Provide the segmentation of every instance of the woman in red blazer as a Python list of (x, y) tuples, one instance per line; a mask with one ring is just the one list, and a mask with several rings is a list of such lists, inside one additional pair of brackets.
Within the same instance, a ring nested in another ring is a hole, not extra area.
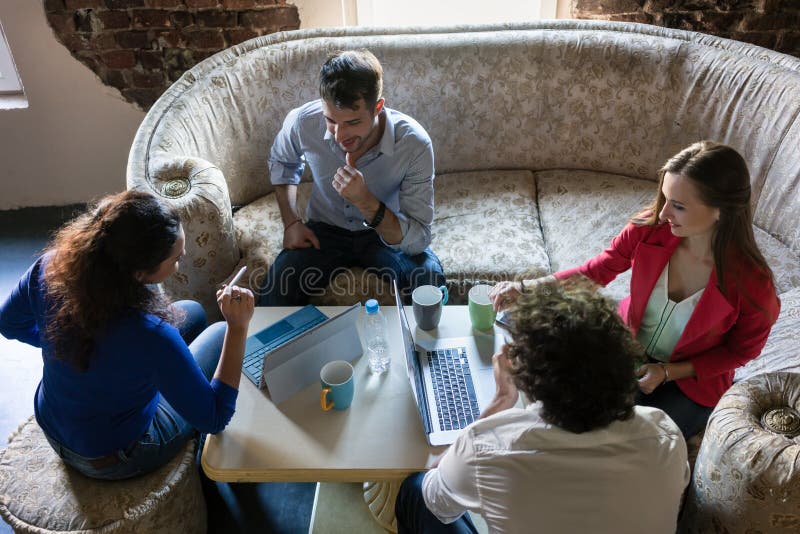
[[(658, 194), (650, 207), (630, 221), (605, 251), (578, 267), (555, 273), (554, 278), (562, 279), (581, 274), (604, 286), (625, 270), (632, 269), (630, 295), (620, 303), (619, 313), (646, 350), (649, 361), (639, 368), (639, 404), (661, 408), (673, 418), (687, 438), (701, 431), (718, 400), (731, 384), (735, 369), (760, 354), (780, 309), (771, 271), (758, 248), (753, 235), (749, 172), (743, 159), (733, 148), (703, 140), (688, 147), (670, 159), (659, 172)], [(537, 280), (497, 283), (491, 294), (495, 307), (502, 310), (526, 287)]]

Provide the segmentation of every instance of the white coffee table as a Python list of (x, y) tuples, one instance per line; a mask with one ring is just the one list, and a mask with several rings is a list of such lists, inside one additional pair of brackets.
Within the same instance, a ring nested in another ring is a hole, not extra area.
[[(354, 361), (356, 393), (349, 410), (324, 412), (319, 407), (320, 384), (312, 384), (280, 405), (273, 404), (265, 391), (260, 390), (243, 374), (235, 413), (226, 430), (206, 440), (202, 456), (202, 468), (211, 479), (224, 482), (292, 481), (297, 482), (334, 481), (346, 482), (393, 481), (395, 487), (410, 473), (428, 468), (444, 448), (428, 446), (408, 381), (396, 308), (383, 306), (391, 349), (391, 364), (388, 373), (376, 376), (369, 372), (366, 358), (360, 357)], [(457, 337), (475, 334), (481, 356), (488, 359), (504, 343), (503, 331), (495, 326), (494, 332), (480, 333), (472, 331), (466, 306), (444, 306), (440, 327), (427, 333), (416, 329), (412, 309), (407, 307), (406, 312), (415, 337)], [(296, 310), (288, 307), (258, 307), (250, 326), (251, 334)], [(366, 489), (371, 510), (386, 511), (385, 499), (395, 497), (391, 490), (370, 483)], [(319, 307), (323, 313), (332, 317), (346, 307)], [(375, 514), (377, 519), (386, 526), (387, 514)]]

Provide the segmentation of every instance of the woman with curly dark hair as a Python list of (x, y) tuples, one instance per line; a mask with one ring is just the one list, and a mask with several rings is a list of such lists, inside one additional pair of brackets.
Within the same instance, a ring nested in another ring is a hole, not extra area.
[[(477, 512), (485, 519), (491, 532), (506, 533), (529, 532), (674, 533), (681, 496), (690, 476), (685, 442), (676, 424), (659, 409), (633, 405), (636, 386), (635, 365), (642, 352), (615, 311), (613, 303), (596, 293), (594, 286), (581, 277), (564, 282), (543, 282), (521, 296), (511, 309), (512, 341), (493, 357), (497, 389), (495, 397), (478, 421), (468, 426), (442, 458), (437, 468), (413, 475), (404, 481), (396, 502), (398, 532), (476, 532), (465, 511)], [(516, 408), (519, 390), (533, 403), (525, 408)]]
[[(662, 408), (678, 424), (687, 439), (703, 430), (714, 407), (732, 383), (735, 370), (760, 354), (780, 310), (772, 273), (755, 240), (753, 229), (750, 176), (745, 160), (735, 149), (712, 141), (699, 141), (682, 150), (667, 161), (658, 173), (659, 183), (653, 202), (633, 218), (612, 241), (607, 249), (582, 265), (544, 277), (561, 279), (580, 274), (604, 286), (626, 270), (631, 269), (630, 295), (620, 303), (619, 312), (650, 358), (639, 369), (639, 392), (636, 403)], [(490, 295), (496, 308), (502, 308), (511, 303), (525, 286), (536, 284), (538, 280), (497, 283)]]
[(0, 308), (0, 334), (42, 348), (44, 374), (36, 392), (35, 415), (49, 442), (64, 461), (91, 478), (121, 479), (152, 471), (171, 460), (197, 432), (214, 433), (223, 429), (234, 412), (248, 323), (253, 313), (254, 299), (250, 291), (233, 286), (217, 293), (219, 307), (226, 320), (206, 328), (206, 315), (198, 303), (191, 301), (168, 302), (155, 286), (174, 274), (184, 253), (185, 238), (178, 215), (148, 193), (129, 191), (107, 197), (59, 230), (45, 254), (32, 265)]

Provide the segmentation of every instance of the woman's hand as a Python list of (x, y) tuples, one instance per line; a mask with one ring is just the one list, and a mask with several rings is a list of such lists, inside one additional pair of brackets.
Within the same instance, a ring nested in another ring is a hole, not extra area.
[(651, 394), (654, 390), (665, 382), (666, 378), (666, 371), (661, 365), (648, 363), (641, 366), (637, 371), (639, 389), (646, 394)]
[(250, 290), (233, 285), (217, 291), (216, 295), (219, 308), (226, 321), (227, 325), (220, 358), (214, 377), (233, 388), (238, 390), (242, 368), (242, 363), (246, 342), (248, 326), (254, 311), (254, 297)]
[(492, 302), (493, 308), (497, 311), (503, 310), (514, 302), (522, 292), (522, 282), (504, 281), (493, 286), (489, 293), (489, 296)]
[(250, 320), (253, 316), (255, 303), (253, 294), (250, 290), (233, 285), (229, 288), (219, 289), (216, 294), (219, 308), (229, 327), (235, 329), (247, 331)]

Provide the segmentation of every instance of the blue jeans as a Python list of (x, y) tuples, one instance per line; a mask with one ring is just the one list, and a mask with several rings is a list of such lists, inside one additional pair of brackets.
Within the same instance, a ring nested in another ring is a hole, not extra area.
[[(407, 295), (408, 289), (427, 284), (439, 286), (444, 285), (445, 279), (441, 265), (435, 254), (428, 248), (419, 254), (412, 256), (391, 248), (383, 243), (376, 232), (372, 230), (354, 232), (320, 222), (310, 221), (307, 225), (319, 239), (320, 249), (311, 248), (283, 250), (270, 268), (263, 286), (259, 291), (259, 306), (294, 306), (307, 304), (310, 297), (322, 295), (330, 282), (339, 273), (350, 273), (349, 267), (361, 267), (387, 281), (394, 277), (398, 280), (398, 287)], [(345, 284), (350, 287), (333, 287), (332, 290), (348, 294), (353, 283), (352, 278)]]
[[(64, 462), (89, 477), (110, 480), (123, 479), (154, 471), (174, 458), (185, 446), (188, 441), (197, 436), (196, 430), (179, 414), (162, 397), (148, 429), (141, 437), (128, 447), (101, 458), (89, 458), (81, 456), (47, 436), (48, 441)], [(199, 303), (192, 301), (179, 301), (173, 304), (187, 313), (185, 319), (179, 327), (182, 336), (203, 373), (209, 381), (213, 377), (221, 352), (226, 326), (226, 322), (218, 322), (207, 328), (205, 312)]]
[(395, 505), (395, 511), (397, 522), (398, 534), (414, 533), (435, 534), (477, 534), (477, 530), (469, 515), (465, 513), (453, 523), (444, 524), (429, 511), (424, 501), (422, 490), (422, 483), (425, 473), (420, 472), (412, 474), (404, 480), (398, 493)]
[(704, 430), (707, 422), (714, 408), (701, 405), (688, 398), (674, 382), (668, 382), (656, 388), (650, 395), (637, 391), (635, 402), (638, 405), (654, 407), (662, 410), (671, 417), (680, 429), (686, 440)]

